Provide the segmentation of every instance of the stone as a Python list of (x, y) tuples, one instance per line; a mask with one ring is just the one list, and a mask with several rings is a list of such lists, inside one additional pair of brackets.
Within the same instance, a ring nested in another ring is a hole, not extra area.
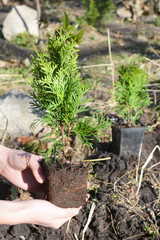
[(19, 34), (28, 31), (31, 35), (36, 36), (38, 36), (38, 27), (37, 12), (36, 10), (25, 5), (15, 5), (12, 9), (11, 11), (6, 17), (3, 23), (2, 33), (3, 33), (4, 38), (8, 40), (9, 41), (14, 37)]
[(5, 95), (0, 99), (0, 136), (1, 140), (3, 139), (5, 135), (10, 138), (14, 140), (20, 136), (26, 136), (35, 135), (39, 133), (45, 127), (40, 124), (35, 127), (30, 127), (33, 123), (38, 117), (38, 113), (35, 113), (30, 103), (32, 99), (31, 97), (21, 91), (12, 89)]
[(23, 61), (24, 66), (27, 68), (31, 67), (30, 66), (30, 62), (29, 58), (25, 58)]
[(124, 6), (120, 7), (119, 7), (116, 12), (118, 16), (119, 17), (125, 19), (131, 19), (132, 18), (132, 14), (131, 11)]

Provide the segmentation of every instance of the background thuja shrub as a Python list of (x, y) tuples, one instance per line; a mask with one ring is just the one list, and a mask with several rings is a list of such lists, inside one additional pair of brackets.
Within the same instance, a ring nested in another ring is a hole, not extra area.
[(91, 25), (94, 26), (96, 24), (97, 20), (100, 15), (100, 14), (96, 6), (96, 4), (94, 0), (90, 0), (89, 3), (89, 5), (87, 5), (87, 14), (85, 16), (86, 21)]
[(86, 13), (84, 17), (85, 20), (91, 25), (96, 26), (100, 25), (101, 22), (104, 16), (104, 15), (109, 14), (111, 10), (115, 8), (114, 0), (109, 0), (105, 1), (99, 0), (82, 0), (82, 4), (83, 4), (87, 12)]
[(91, 85), (83, 81), (77, 69), (77, 65), (78, 49), (76, 48), (77, 40), (70, 36), (70, 32), (63, 33), (62, 30), (58, 30), (58, 34), (48, 39), (47, 51), (37, 52), (33, 58), (33, 68), (32, 66), (33, 77), (31, 81), (31, 85), (33, 89), (32, 95), (33, 99), (32, 104), (41, 114), (40, 118), (34, 124), (41, 122), (50, 126), (52, 130), (46, 137), (46, 141), (50, 142), (50, 147), (43, 152), (43, 154), (46, 159), (53, 156), (58, 160), (63, 160), (65, 163), (67, 147), (69, 140), (70, 135), (77, 135), (83, 143), (90, 147), (92, 147), (93, 136), (99, 139), (99, 136), (103, 134), (104, 130), (109, 127), (109, 124), (102, 115), (94, 115), (90, 118), (85, 117), (85, 119), (81, 118), (81, 113), (89, 109), (85, 108), (85, 104), (92, 100), (86, 97), (86, 92), (90, 89)]
[(137, 65), (133, 63), (125, 66), (126, 65), (121, 65), (118, 70), (118, 75), (119, 73), (118, 79), (115, 84), (115, 90), (114, 94), (115, 94), (116, 107), (116, 111), (126, 122), (130, 123), (135, 124), (138, 119), (139, 119), (141, 114), (142, 114), (145, 107), (150, 105), (151, 101), (147, 90), (149, 88), (145, 85), (149, 84), (149, 78), (144, 69), (142, 69)]

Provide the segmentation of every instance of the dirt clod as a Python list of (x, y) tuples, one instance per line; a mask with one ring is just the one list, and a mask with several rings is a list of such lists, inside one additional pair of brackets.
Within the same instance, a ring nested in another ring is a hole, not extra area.
[(49, 163), (44, 163), (43, 161), (43, 166), (45, 174), (47, 179), (45, 183), (46, 188), (46, 192), (47, 198), (50, 202), (59, 207), (65, 208), (69, 207), (73, 207), (78, 208), (76, 207), (84, 206), (86, 201), (86, 195), (87, 187), (88, 173), (89, 167), (81, 164), (69, 164), (67, 163), (63, 165), (54, 163), (55, 164)]

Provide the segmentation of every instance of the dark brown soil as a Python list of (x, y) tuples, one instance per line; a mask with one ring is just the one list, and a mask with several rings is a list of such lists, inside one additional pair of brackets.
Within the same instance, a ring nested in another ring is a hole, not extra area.
[[(60, 240), (64, 239), (69, 240), (75, 239), (74, 234), (81, 240), (83, 230), (88, 218), (93, 201), (96, 206), (90, 223), (85, 234), (85, 240), (97, 240), (101, 239), (106, 240), (122, 240), (126, 239), (139, 240), (148, 240), (155, 239), (159, 240), (160, 236), (159, 229), (160, 225), (159, 184), (159, 165), (152, 169), (153, 171), (149, 173), (148, 167), (159, 162), (160, 154), (157, 150), (144, 173), (144, 177), (142, 183), (139, 194), (135, 198), (135, 193), (137, 186), (135, 183), (135, 169), (138, 160), (136, 156), (121, 157), (112, 153), (111, 150), (111, 143), (100, 143), (98, 146), (97, 153), (93, 158), (102, 158), (110, 156), (110, 160), (92, 164), (93, 170), (93, 174), (96, 178), (98, 182), (98, 188), (90, 190), (90, 199), (81, 210), (78, 216), (74, 217), (70, 223), (69, 232), (66, 233), (67, 224), (64, 224), (60, 229), (56, 230), (39, 226), (33, 226), (28, 224), (13, 226), (1, 225), (0, 230), (1, 234), (0, 239), (22, 239), (22, 235), (27, 240), (45, 240), (43, 239), (51, 240), (55, 239)], [(145, 133), (142, 151), (140, 166), (144, 163), (151, 152), (156, 145), (160, 145), (160, 126), (151, 131)], [(1, 179), (0, 187), (1, 199), (10, 199), (15, 191), (15, 187), (3, 179)], [(141, 166), (139, 172), (140, 175)]]
[(42, 162), (42, 166), (46, 177), (45, 186), (47, 198), (47, 200), (59, 207), (65, 208), (69, 207), (69, 208), (73, 207), (77, 208), (81, 206), (84, 206), (86, 202), (87, 186), (89, 167), (90, 166), (85, 166), (82, 164), (72, 165), (74, 164), (65, 163), (62, 168), (62, 166), (60, 163), (56, 163)]

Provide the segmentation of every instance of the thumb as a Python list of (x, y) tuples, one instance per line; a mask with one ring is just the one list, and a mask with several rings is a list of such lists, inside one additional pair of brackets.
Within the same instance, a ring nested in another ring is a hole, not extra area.
[(39, 162), (42, 160), (39, 156), (35, 155), (33, 155), (33, 159), (31, 159), (29, 166), (34, 176), (38, 183), (39, 182), (41, 184), (45, 181), (45, 177), (43, 172), (42, 167), (41, 167)]

